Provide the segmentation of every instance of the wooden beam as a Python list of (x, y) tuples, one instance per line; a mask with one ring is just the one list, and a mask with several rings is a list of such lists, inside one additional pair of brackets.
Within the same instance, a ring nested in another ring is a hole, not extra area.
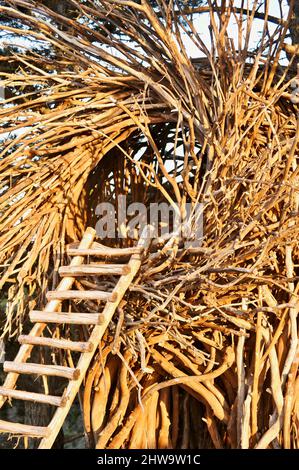
[(67, 300), (96, 300), (110, 302), (115, 302), (117, 299), (117, 292), (107, 292), (98, 290), (84, 291), (73, 290), (59, 291), (54, 290), (47, 292), (46, 297), (48, 301), (53, 300), (60, 300), (58, 301)]
[(64, 339), (60, 339), (44, 337), (38, 337), (27, 335), (20, 335), (17, 341), (21, 344), (27, 344), (41, 346), (49, 347), (53, 348), (64, 349), (72, 351), (85, 352), (89, 352), (93, 349), (93, 345), (89, 342), (77, 342)]
[(9, 433), (15, 435), (27, 436), (32, 437), (41, 438), (49, 436), (50, 431), (47, 427), (43, 427), (27, 425), (22, 424), (18, 423), (7, 422), (2, 420), (0, 420), (0, 432), (3, 433)]
[(3, 387), (0, 387), (0, 395), (10, 398), (27, 401), (42, 403), (49, 404), (58, 407), (64, 406), (66, 402), (65, 398), (56, 396), (42, 394), (24, 391), (23, 390), (7, 389)]
[(68, 324), (72, 324), (93, 325), (102, 324), (104, 320), (103, 314), (93, 313), (81, 313), (63, 312), (53, 313), (42, 311), (38, 311), (34, 310), (29, 312), (29, 317), (32, 323), (47, 323)]
[(6, 361), (3, 366), (4, 372), (14, 372), (20, 374), (32, 374), (41, 375), (54, 376), (66, 378), (70, 380), (77, 380), (80, 375), (80, 371), (77, 369), (62, 366), (54, 365), (47, 365), (32, 363), (22, 363)]
[(139, 254), (141, 251), (141, 249), (137, 247), (125, 248), (111, 248), (103, 246), (101, 247), (92, 249), (72, 248), (67, 248), (67, 254), (71, 256), (83, 256), (106, 257), (115, 257), (130, 256), (134, 254)]
[(61, 266), (58, 271), (60, 276), (64, 277), (65, 276), (86, 276), (97, 275), (95, 276), (104, 275), (119, 275), (128, 274), (130, 269), (127, 265), (115, 264), (116, 265), (110, 264), (90, 264), (86, 265), (82, 265), (77, 267), (69, 266)]

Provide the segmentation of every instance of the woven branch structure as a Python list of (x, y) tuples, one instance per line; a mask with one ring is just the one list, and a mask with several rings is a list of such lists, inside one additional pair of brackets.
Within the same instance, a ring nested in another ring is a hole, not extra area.
[[(210, 47), (196, 28), (196, 18), (172, 2), (106, 0), (68, 1), (70, 15), (66, 16), (38, 1), (1, 1), (0, 16), (12, 22), (0, 22), (0, 29), (12, 38), (3, 61), (14, 65), (14, 71), (0, 73), (6, 97), (0, 112), (0, 123), (3, 139), (0, 160), (1, 191), (0, 196), (1, 289), (7, 300), (7, 310), (1, 314), (3, 336), (15, 336), (26, 322), (27, 309), (42, 305), (46, 291), (57, 284), (57, 269), (63, 262), (66, 244), (79, 240), (86, 226), (96, 224), (96, 206), (101, 202), (115, 202), (118, 195), (126, 195), (130, 202), (165, 202), (182, 215), (188, 205), (203, 204), (203, 239), (199, 248), (187, 249), (183, 238), (174, 233), (166, 240), (156, 241), (109, 330), (86, 378), (82, 408), (89, 446), (100, 448), (298, 448), (299, 400), (298, 353), (299, 263), (298, 224), (299, 191), (298, 142), (299, 132), (298, 109), (290, 84), (296, 78), (295, 57), (282, 63), (292, 4), (288, 18), (280, 18), (270, 30), (267, 10), (260, 21), (261, 38), (253, 51), (250, 44), (258, 1), (250, 11), (235, 9), (232, 2), (211, 2), (203, 13), (210, 26)], [(77, 302), (72, 308), (85, 313), (99, 307), (92, 302)], [(202, 57), (192, 61), (185, 46), (187, 37)], [(134, 241), (125, 238), (112, 240), (112, 246), (131, 246)], [(228, 32), (232, 21), (239, 32), (234, 42)], [(72, 358), (68, 354), (64, 359), (67, 365)], [(61, 334), (53, 328), (53, 337)], [(84, 327), (77, 333), (84, 337)]]

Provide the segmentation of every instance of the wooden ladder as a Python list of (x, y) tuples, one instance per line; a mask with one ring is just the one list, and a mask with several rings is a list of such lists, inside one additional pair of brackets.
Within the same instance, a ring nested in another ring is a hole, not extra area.
[[(30, 319), (34, 324), (29, 335), (21, 335), (18, 339), (21, 346), (14, 362), (4, 362), (4, 371), (8, 373), (4, 383), (0, 390), (0, 409), (7, 399), (17, 399), (49, 404), (58, 407), (48, 427), (34, 426), (0, 420), (0, 433), (7, 433), (15, 435), (41, 438), (39, 449), (47, 449), (51, 448), (66, 418), (83, 380), (96, 350), (112, 318), (114, 313), (139, 269), (141, 265), (142, 253), (148, 248), (150, 241), (150, 227), (146, 226), (136, 247), (130, 248), (110, 248), (95, 242), (95, 229), (87, 228), (80, 243), (71, 245), (68, 250), (68, 254), (73, 257), (70, 265), (60, 267), (59, 272), (62, 279), (56, 289), (47, 293), (48, 302), (43, 311), (30, 311)], [(56, 376), (68, 379), (68, 383), (62, 396), (54, 396), (24, 391), (16, 389), (17, 380), (20, 374), (30, 374), (44, 376)], [(64, 366), (29, 363), (27, 361), (34, 346), (43, 346), (81, 352), (77, 365), (73, 368)], [(42, 336), (43, 331), (49, 323), (94, 325), (89, 338), (87, 342), (79, 342), (66, 339), (55, 339), (50, 337)], [(97, 276), (109, 274), (120, 275), (119, 279), (114, 288), (111, 292), (96, 290), (83, 291), (71, 289), (77, 276)], [(61, 302), (66, 299), (98, 300), (106, 303), (101, 313), (81, 313), (61, 312)], [(119, 264), (95, 263), (83, 264), (86, 256), (101, 257), (112, 259), (126, 256), (130, 260), (125, 264)]]

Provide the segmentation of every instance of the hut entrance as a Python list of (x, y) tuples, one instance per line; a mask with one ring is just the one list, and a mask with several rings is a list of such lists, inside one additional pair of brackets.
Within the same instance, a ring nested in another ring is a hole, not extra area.
[[(174, 229), (176, 214), (187, 215), (186, 206), (198, 203), (193, 196), (197, 192), (200, 175), (200, 167), (196, 167), (190, 156), (186, 158), (185, 149), (188, 138), (188, 129), (184, 137), (181, 131), (177, 132), (172, 123), (149, 126), (146, 135), (134, 132), (128, 140), (120, 145), (116, 146), (105, 155), (90, 174), (81, 197), (82, 207), (87, 207), (84, 221), (85, 225), (98, 227), (98, 236), (108, 244), (124, 246), (128, 246), (138, 239), (141, 227), (150, 224), (156, 228), (155, 233), (156, 237), (171, 235)], [(199, 144), (194, 150), (194, 158), (201, 159)], [(100, 219), (107, 220), (107, 227)], [(110, 236), (106, 233), (110, 230)], [(105, 203), (107, 209), (105, 213)]]

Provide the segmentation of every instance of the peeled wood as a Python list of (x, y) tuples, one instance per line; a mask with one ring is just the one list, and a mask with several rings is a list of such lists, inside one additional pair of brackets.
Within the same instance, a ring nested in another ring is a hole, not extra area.
[[(89, 227), (85, 231), (78, 248), (85, 249), (90, 247), (94, 239), (96, 232), (93, 228)], [(33, 347), (32, 343), (28, 344), (26, 343), (21, 346), (19, 351), (15, 359), (18, 363), (26, 361), (30, 355)], [(64, 291), (71, 288), (74, 282), (74, 277), (64, 277), (60, 282), (56, 290), (59, 291)], [(18, 373), (9, 373), (6, 378), (3, 386), (7, 388), (13, 389), (17, 381), (18, 377)], [(61, 304), (59, 300), (50, 300), (45, 307), (45, 311), (51, 312), (55, 312), (59, 309)], [(30, 336), (38, 337), (42, 333), (46, 326), (46, 324), (35, 324), (30, 332)], [(80, 256), (75, 256), (71, 262), (71, 266), (77, 266), (83, 263), (84, 259)], [(7, 398), (5, 397), (0, 397), (0, 410)]]
[(139, 254), (142, 252), (142, 248), (135, 247), (125, 248), (111, 248), (98, 244), (98, 248), (83, 249), (81, 248), (67, 248), (67, 254), (71, 256), (86, 256), (113, 257), (130, 256), (134, 254)]
[(103, 314), (89, 313), (77, 313), (67, 312), (51, 313), (43, 311), (38, 311), (34, 310), (30, 312), (29, 317), (32, 322), (43, 323), (74, 324), (93, 325), (102, 324), (104, 320)]
[(66, 378), (70, 380), (77, 380), (81, 372), (77, 369), (62, 366), (52, 365), (43, 365), (32, 363), (21, 363), (5, 361), (4, 364), (4, 372), (14, 372), (20, 374), (32, 374), (52, 376), (62, 377)]
[(69, 290), (65, 291), (58, 291), (50, 291), (46, 294), (47, 300), (96, 300), (110, 302), (115, 302), (117, 299), (117, 293), (115, 292), (112, 293), (98, 290), (88, 291)]
[(50, 431), (47, 427), (43, 427), (27, 425), (22, 424), (18, 423), (14, 423), (1, 420), (0, 421), (0, 432), (3, 433), (8, 433), (18, 435), (34, 437), (41, 438), (49, 436)]
[(58, 271), (61, 276), (77, 276), (98, 275), (119, 275), (128, 274), (130, 269), (127, 265), (115, 264), (116, 265), (108, 264), (92, 264), (88, 265), (82, 265), (77, 267), (69, 266), (61, 266)]
[(21, 344), (27, 344), (40, 346), (44, 346), (53, 348), (64, 349), (72, 351), (85, 352), (90, 352), (93, 348), (92, 343), (88, 342), (76, 342), (68, 340), (62, 339), (58, 339), (43, 337), (38, 337), (27, 335), (20, 335), (17, 341)]
[(3, 387), (0, 387), (0, 395), (3, 396), (15, 399), (35, 402), (48, 404), (59, 407), (64, 406), (66, 401), (63, 397), (57, 397), (55, 396), (36, 393), (19, 390), (11, 389), (7, 389)]

